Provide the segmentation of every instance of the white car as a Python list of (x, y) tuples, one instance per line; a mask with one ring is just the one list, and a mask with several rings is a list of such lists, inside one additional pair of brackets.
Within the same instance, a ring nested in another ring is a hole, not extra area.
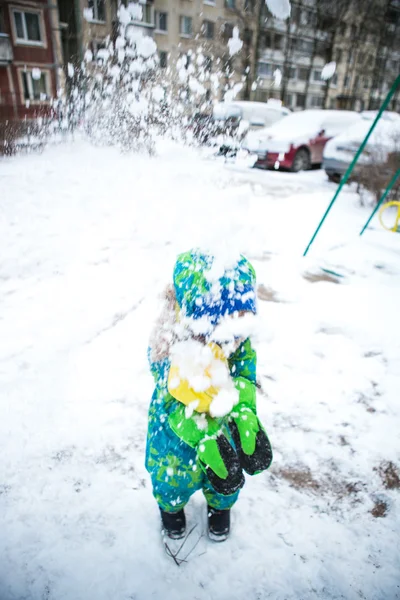
[(241, 128), (246, 127), (252, 129), (268, 127), (285, 117), (291, 114), (290, 110), (282, 106), (282, 102), (275, 100), (270, 100), (266, 102), (235, 101), (227, 102), (222, 102), (215, 105), (213, 109), (213, 120), (216, 122), (221, 122), (229, 120), (235, 120), (247, 124)]
[[(377, 113), (376, 111), (367, 111), (360, 114), (360, 120), (346, 131), (335, 137), (326, 144), (323, 154), (323, 166), (330, 180), (338, 182), (346, 171), (366, 136)], [(393, 112), (384, 112), (377, 124), (357, 162), (356, 168), (371, 163), (384, 165), (387, 161), (390, 153), (400, 152), (400, 115)]]

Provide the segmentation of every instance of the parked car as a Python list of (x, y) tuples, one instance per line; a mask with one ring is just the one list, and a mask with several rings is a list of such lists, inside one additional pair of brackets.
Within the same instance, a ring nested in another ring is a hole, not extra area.
[(219, 147), (218, 155), (228, 158), (234, 158), (241, 146), (242, 142), (249, 130), (259, 128), (264, 128), (268, 127), (291, 114), (290, 110), (282, 106), (281, 101), (275, 100), (270, 100), (267, 102), (252, 102), (248, 101), (226, 102), (222, 102), (215, 105), (213, 111), (214, 130), (217, 134), (213, 139), (215, 145)]
[[(331, 181), (339, 182), (353, 159), (361, 144), (365, 138), (377, 113), (376, 111), (367, 111), (360, 114), (360, 121), (344, 132), (330, 140), (325, 146), (323, 154), (323, 167)], [(386, 166), (390, 154), (400, 151), (400, 115), (393, 112), (385, 111), (382, 115), (358, 160), (353, 176), (359, 171), (361, 167), (370, 164)]]
[(254, 129), (268, 127), (292, 113), (290, 110), (282, 106), (282, 102), (275, 100), (270, 100), (267, 102), (233, 101), (229, 102), (222, 102), (215, 105), (213, 111), (213, 118), (216, 123), (222, 122), (227, 120), (239, 122), (246, 122), (247, 129)]
[(356, 122), (360, 120), (359, 114), (353, 111), (341, 111), (317, 109), (293, 113), (268, 128), (249, 133), (243, 144), (244, 149), (257, 155), (256, 167), (265, 168), (284, 168), (295, 172), (308, 169), (315, 165), (321, 164), (323, 159), (323, 149), (328, 140), (340, 133)]

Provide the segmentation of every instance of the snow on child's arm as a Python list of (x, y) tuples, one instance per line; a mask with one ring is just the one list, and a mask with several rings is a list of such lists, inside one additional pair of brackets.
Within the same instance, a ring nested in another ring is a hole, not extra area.
[(191, 339), (174, 344), (171, 354), (171, 366), (168, 385), (171, 395), (187, 406), (185, 414), (188, 419), (195, 412), (207, 412), (214, 417), (223, 417), (229, 413), (238, 400), (238, 393), (232, 382), (227, 361), (220, 347), (213, 344), (205, 344), (196, 340)]

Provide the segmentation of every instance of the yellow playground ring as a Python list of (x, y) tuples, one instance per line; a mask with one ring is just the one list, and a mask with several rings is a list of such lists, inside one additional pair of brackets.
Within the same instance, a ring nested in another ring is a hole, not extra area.
[[(400, 213), (400, 201), (390, 201), (382, 206), (379, 212), (379, 219), (382, 226), (386, 230), (395, 232), (399, 231)], [(382, 217), (385, 210), (390, 207), (394, 207), (392, 206), (397, 206), (397, 213), (394, 226), (392, 227), (387, 227), (383, 221)]]

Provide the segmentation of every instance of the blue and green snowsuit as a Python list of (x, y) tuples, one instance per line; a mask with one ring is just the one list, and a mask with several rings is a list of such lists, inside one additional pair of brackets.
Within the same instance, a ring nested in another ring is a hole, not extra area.
[[(154, 495), (160, 507), (167, 512), (175, 512), (181, 510), (195, 491), (202, 489), (208, 504), (215, 509), (228, 509), (236, 502), (240, 490), (228, 495), (216, 492), (209, 480), (199, 459), (196, 447), (180, 431), (176, 426), (177, 419), (185, 421), (184, 407), (168, 392), (169, 358), (156, 362), (149, 362), (156, 385), (150, 405), (146, 454), (146, 467), (151, 477)], [(174, 269), (174, 285), (178, 308), (182, 315), (196, 319), (205, 316), (209, 319), (211, 326), (217, 325), (221, 317), (238, 311), (255, 312), (255, 271), (245, 257), (238, 261), (235, 267), (218, 279), (217, 286), (204, 275), (213, 265), (213, 257), (192, 251), (179, 256)], [(228, 359), (230, 374), (238, 389), (240, 398), (235, 414), (244, 446), (252, 441), (247, 438), (249, 431), (243, 431), (243, 424), (252, 424), (256, 434), (260, 426), (256, 414), (255, 394), (256, 386), (256, 354), (247, 338)], [(208, 423), (214, 432), (216, 427), (232, 444), (232, 433), (229, 427), (229, 416), (218, 419), (207, 416)], [(254, 451), (255, 439), (249, 453)]]

